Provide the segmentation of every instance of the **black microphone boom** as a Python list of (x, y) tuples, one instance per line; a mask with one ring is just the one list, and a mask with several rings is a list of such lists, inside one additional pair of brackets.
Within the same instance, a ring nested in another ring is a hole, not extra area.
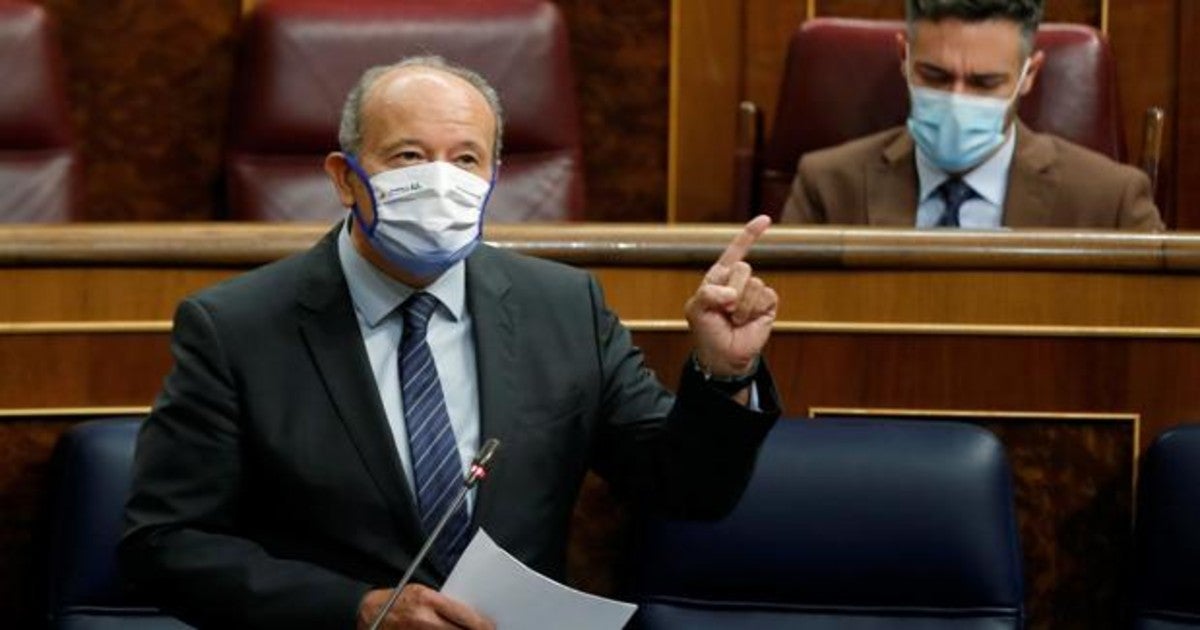
[(371, 625), (369, 630), (377, 630), (397, 600), (403, 589), (407, 586), (416, 570), (440, 535), (451, 516), (458, 510), (470, 490), (487, 477), (491, 464), (500, 445), (500, 440), (491, 437), (481, 446), (463, 479), (461, 488), (456, 498), (444, 513), (415, 556), (399, 582), (393, 589), (387, 601)]

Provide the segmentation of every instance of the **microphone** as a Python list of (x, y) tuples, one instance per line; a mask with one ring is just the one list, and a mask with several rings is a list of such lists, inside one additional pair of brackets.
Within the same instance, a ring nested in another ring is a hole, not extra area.
[(500, 445), (500, 440), (491, 437), (483, 444), (472, 461), (463, 479), (461, 488), (456, 498), (444, 513), (414, 558), (398, 583), (392, 590), (389, 598), (371, 625), (369, 630), (377, 630), (397, 600), (403, 589), (407, 586), (416, 570), (437, 540), (451, 516), (457, 511), (465, 499), (468, 492), (487, 477), (491, 464)]

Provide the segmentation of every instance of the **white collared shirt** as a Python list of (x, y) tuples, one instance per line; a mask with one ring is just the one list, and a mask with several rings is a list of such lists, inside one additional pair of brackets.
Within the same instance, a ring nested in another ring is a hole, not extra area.
[[(347, 228), (339, 231), (337, 246), (340, 264), (345, 276), (372, 371), (409, 487), (414, 493), (412, 464), (400, 390), (399, 352), (404, 318), (398, 308), (415, 290), (388, 276), (363, 257), (354, 247)], [(466, 306), (465, 261), (459, 261), (423, 290), (437, 298), (439, 303), (429, 321), (426, 335), (441, 384), (464, 472), (480, 446), (480, 420), (477, 369), (471, 316)], [(474, 490), (468, 497), (468, 508), (473, 510), (474, 496)]]
[[(1007, 191), (1008, 177), (1015, 151), (1015, 124), (1013, 124), (1003, 145), (986, 160), (963, 176), (963, 181), (975, 191), (976, 195), (964, 202), (959, 211), (959, 227), (967, 229), (994, 229), (1002, 227), (1004, 203)], [(951, 175), (935, 165), (918, 147), (915, 151), (918, 180), (918, 202), (916, 228), (935, 228), (945, 209), (944, 200), (937, 190)]]

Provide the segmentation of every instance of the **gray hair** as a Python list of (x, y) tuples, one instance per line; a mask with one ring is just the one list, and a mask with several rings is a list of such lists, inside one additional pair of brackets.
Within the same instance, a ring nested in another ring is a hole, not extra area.
[(503, 118), (499, 98), (494, 88), (477, 72), (449, 62), (437, 55), (422, 55), (404, 58), (393, 64), (372, 67), (366, 70), (349, 93), (343, 107), (338, 136), (341, 150), (346, 154), (357, 155), (362, 147), (363, 134), (362, 111), (365, 98), (373, 85), (384, 75), (394, 70), (410, 67), (431, 68), (458, 77), (473, 86), (484, 98), (495, 117), (495, 133), (493, 155), (493, 163), (498, 165), (502, 146)]
[(1021, 30), (1023, 56), (1029, 56), (1033, 51), (1034, 37), (1043, 15), (1043, 0), (906, 0), (908, 34), (911, 41), (914, 36), (916, 21), (928, 20), (936, 22), (950, 17), (968, 22), (978, 22), (995, 19), (1002, 19), (1017, 23)]

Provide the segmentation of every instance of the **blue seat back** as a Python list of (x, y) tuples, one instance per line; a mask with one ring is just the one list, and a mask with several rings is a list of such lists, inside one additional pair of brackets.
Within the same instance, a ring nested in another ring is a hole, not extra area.
[(1137, 519), (1135, 529), (1136, 545), (1135, 628), (1142, 630), (1178, 630), (1186, 628), (1200, 628), (1200, 550), (1200, 425), (1184, 425), (1165, 431), (1154, 442), (1143, 457), (1139, 480)]
[(124, 505), (130, 489), (135, 443), (140, 420), (135, 417), (82, 422), (68, 430), (58, 442), (52, 459), (53, 479), (47, 586), (49, 623), (52, 628), (86, 630), (129, 629), (162, 630), (188, 628), (181, 622), (165, 616), (125, 588), (119, 576), (116, 549), (122, 533)]
[(642, 607), (638, 617), (642, 627), (651, 629), (784, 628), (873, 630), (914, 628), (950, 630), (1020, 628), (1023, 622), (1023, 584), (1010, 469), (1000, 442), (982, 427), (952, 422), (888, 421), (835, 419), (814, 421), (781, 421), (765, 441), (752, 478), (735, 511), (717, 523), (654, 521), (647, 526), (636, 579)]

